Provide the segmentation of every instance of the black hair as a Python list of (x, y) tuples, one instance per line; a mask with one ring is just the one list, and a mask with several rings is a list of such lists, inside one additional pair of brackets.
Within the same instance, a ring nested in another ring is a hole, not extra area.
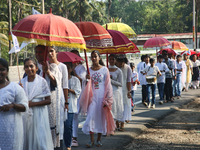
[(125, 63), (127, 61), (125, 60), (126, 58), (125, 54), (118, 54), (117, 57), (117, 62), (124, 62)]
[(36, 67), (37, 69), (38, 65), (38, 64), (35, 58), (31, 57), (27, 58), (24, 60), (24, 66), (27, 61), (32, 61)]
[(155, 59), (154, 58), (150, 58), (150, 63), (156, 62), (155, 61)]
[(56, 51), (57, 54), (59, 52), (58, 47), (54, 46), (49, 46), (52, 48)]
[(163, 50), (162, 53), (163, 54), (164, 53), (168, 54), (167, 50)]
[(134, 63), (130, 63), (130, 67), (132, 68), (136, 66), (135, 65)]
[(77, 53), (79, 57), (81, 57), (79, 51), (75, 49), (74, 49), (69, 52), (76, 53)]
[(177, 58), (182, 57), (181, 55), (177, 55)]
[[(7, 73), (9, 70), (9, 65), (7, 61), (8, 60), (6, 60), (2, 58), (0, 58), (0, 63), (3, 67), (7, 69)], [(9, 81), (8, 75), (7, 77), (6, 75), (6, 80)]]
[[(67, 65), (67, 67), (73, 68), (72, 63), (73, 62), (64, 62), (65, 65)], [(72, 70), (71, 75), (75, 76), (74, 75), (74, 72)]]
[(99, 58), (100, 56), (99, 64), (103, 66), (105, 66), (105, 65), (100, 55), (99, 51), (95, 50), (91, 52), (91, 55), (94, 53), (98, 54)]
[(126, 56), (124, 59), (126, 64), (128, 64), (128, 60)]
[(162, 55), (158, 55), (157, 59), (158, 58), (159, 59), (163, 59), (163, 56)]
[(145, 57), (145, 55), (142, 55), (141, 58), (142, 63), (143, 62)]
[(117, 56), (114, 54), (110, 54), (109, 57), (110, 58), (111, 57), (115, 57), (113, 58), (117, 59)]
[(41, 47), (45, 52), (45, 46), (43, 45), (38, 45), (35, 47), (35, 51), (38, 47)]
[(144, 57), (144, 60), (146, 58), (150, 58), (150, 57), (147, 53)]

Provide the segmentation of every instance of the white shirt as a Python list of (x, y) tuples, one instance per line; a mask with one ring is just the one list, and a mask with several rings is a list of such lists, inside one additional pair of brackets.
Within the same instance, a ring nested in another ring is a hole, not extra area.
[[(159, 68), (156, 66), (150, 67), (152, 66), (148, 66), (141, 72), (146, 72), (145, 78), (146, 80), (146, 76), (157, 76), (158, 72), (159, 72)], [(156, 80), (155, 82), (148, 82), (148, 84), (156, 84)]]
[(68, 73), (67, 66), (64, 64), (60, 62), (58, 65), (59, 71), (61, 72), (62, 76), (61, 84), (63, 89), (68, 89)]
[(182, 71), (178, 71), (178, 70), (183, 69), (183, 65), (182, 62), (179, 62), (179, 64), (176, 60), (176, 64), (177, 72), (176, 70), (177, 74), (182, 74)]
[(78, 99), (81, 92), (81, 86), (80, 81), (77, 77), (73, 76), (69, 79), (69, 89), (71, 89), (75, 91), (75, 94), (73, 94), (70, 92), (68, 92), (68, 98), (69, 106), (68, 106), (69, 108), (68, 113), (76, 113), (78, 111), (77, 104), (77, 99)]
[[(144, 62), (140, 62), (139, 64), (138, 62), (137, 69), (138, 74), (140, 74), (141, 68), (141, 64), (145, 63)], [(140, 78), (139, 80), (140, 76), (138, 76), (138, 80), (140, 81)]]
[[(134, 82), (137, 78), (138, 80), (138, 73), (134, 70), (132, 73), (132, 79)], [(134, 87), (131, 83), (131, 90), (137, 90), (137, 84), (134, 85)]]
[(163, 62), (159, 63), (159, 62), (154, 65), (158, 67), (160, 71), (164, 71), (160, 73), (162, 74), (162, 76), (158, 76), (157, 79), (157, 83), (165, 83), (165, 72), (168, 72), (169, 70), (168, 66), (164, 63)]
[(141, 73), (140, 72), (144, 70), (147, 66), (150, 66), (150, 63), (146, 64), (144, 61), (140, 66), (139, 79), (141, 85), (147, 85), (146, 79), (146, 75), (144, 75)]

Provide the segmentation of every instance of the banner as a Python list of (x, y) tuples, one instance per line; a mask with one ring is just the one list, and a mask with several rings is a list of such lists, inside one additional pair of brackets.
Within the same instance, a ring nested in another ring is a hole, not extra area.
[(11, 31), (12, 39), (14, 47), (13, 45), (13, 47), (9, 52), (9, 54), (14, 53), (16, 53), (20, 51), (20, 49), (18, 41), (16, 36), (12, 34), (12, 33)]

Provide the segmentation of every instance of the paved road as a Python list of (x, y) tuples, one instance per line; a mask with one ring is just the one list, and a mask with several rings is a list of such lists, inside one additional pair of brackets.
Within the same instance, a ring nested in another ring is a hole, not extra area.
[[(168, 103), (164, 103), (163, 105), (159, 105), (158, 102), (158, 96), (156, 99), (157, 103), (156, 104), (156, 109), (148, 109), (141, 104), (137, 105), (135, 113), (132, 117), (131, 123), (125, 124), (125, 132), (115, 132), (115, 136), (103, 137), (102, 138), (103, 147), (100, 148), (95, 146), (90, 149), (95, 150), (125, 150), (127, 145), (131, 143), (134, 139), (134, 135), (135, 136), (139, 134), (150, 126), (158, 120), (175, 111), (176, 109), (184, 104), (188, 103), (191, 99), (196, 97), (200, 92), (200, 89), (197, 90), (189, 90), (189, 92), (186, 92), (182, 93), (182, 98), (179, 100), (175, 100), (174, 104), (170, 102)], [(87, 149), (84, 145), (89, 142), (89, 135), (85, 135), (81, 130), (81, 126), (80, 126), (78, 134), (79, 135), (78, 139), (79, 143), (79, 147), (72, 147), (72, 149), (79, 150), (83, 150)], [(140, 96), (139, 92), (140, 90), (138, 88), (138, 94), (137, 100), (140, 100)], [(95, 138), (96, 140), (96, 136), (95, 134)]]

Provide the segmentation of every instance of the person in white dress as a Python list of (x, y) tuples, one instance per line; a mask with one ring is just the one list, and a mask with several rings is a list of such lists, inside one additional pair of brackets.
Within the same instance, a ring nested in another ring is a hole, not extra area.
[(51, 95), (48, 85), (45, 79), (36, 74), (38, 68), (36, 60), (33, 58), (26, 58), (24, 61), (24, 69), (27, 75), (27, 76), (22, 79), (20, 83), (24, 89), (29, 101), (29, 108), (28, 112), (23, 113), (23, 123), (25, 135), (24, 138), (24, 150), (35, 150), (33, 149), (42, 150), (54, 150), (53, 143), (50, 128), (48, 114), (48, 110), (47, 106), (51, 103), (50, 95)]
[(116, 63), (116, 55), (114, 54), (110, 54), (109, 59), (109, 69), (111, 81), (112, 86), (113, 90), (113, 98), (112, 111), (113, 117), (116, 121), (116, 125), (118, 131), (119, 129), (119, 122), (123, 116), (124, 107), (123, 106), (122, 89), (122, 71), (115, 65)]
[(8, 62), (4, 59), (0, 57), (0, 108), (0, 149), (3, 150), (23, 150), (23, 125), (21, 112), (24, 112), (28, 110), (28, 99), (22, 87), (16, 83), (12, 82), (9, 82), (8, 75), (9, 70), (8, 66)]
[(137, 73), (139, 74), (138, 79), (140, 82), (140, 76), (141, 66), (144, 62), (144, 59), (145, 55), (142, 55), (141, 58), (141, 63), (140, 61), (137, 65)]
[(182, 60), (182, 65), (183, 69), (181, 79), (181, 87), (182, 91), (184, 91), (186, 87), (186, 76), (187, 78), (186, 73), (187, 70), (186, 69), (186, 64), (184, 60)]
[(198, 60), (197, 59), (197, 55), (193, 55), (192, 58), (193, 71), (192, 78), (192, 84), (191, 85), (193, 89), (198, 89), (199, 87), (199, 79), (198, 81), (199, 75), (199, 71), (200, 61)]
[(160, 99), (159, 103), (162, 104), (163, 104), (164, 97), (164, 93), (165, 79), (165, 73), (170, 71), (169, 70), (169, 69), (167, 65), (165, 65), (167, 64), (163, 62), (163, 58), (162, 55), (160, 55), (156, 58), (158, 58), (158, 62), (154, 65), (158, 67), (162, 75), (163, 76), (158, 76), (157, 79), (158, 92), (159, 92)]
[[(55, 62), (55, 58), (54, 60), (56, 54), (55, 50), (50, 47), (48, 47), (47, 55), (49, 59), (49, 62), (42, 62), (42, 70), (45, 74), (45, 78), (47, 82), (51, 92), (51, 104), (49, 105), (48, 106), (49, 120), (52, 136), (53, 143), (54, 145), (54, 149), (61, 149), (59, 148), (63, 145), (62, 144), (60, 140), (60, 136), (61, 132), (60, 131), (61, 129), (60, 124), (61, 114), (61, 110), (60, 105), (61, 107), (62, 91), (61, 93), (62, 87), (61, 83), (62, 75), (59, 70), (58, 66)], [(40, 55), (35, 58), (41, 57), (39, 58), (41, 59), (42, 55)], [(43, 58), (44, 60), (44, 55)]]
[[(85, 122), (82, 128), (82, 131), (86, 134), (90, 134), (90, 140), (91, 140), (86, 146), (91, 148), (94, 144), (94, 133), (98, 133), (97, 141), (97, 145), (95, 145), (99, 147), (102, 146), (101, 139), (101, 135), (103, 134), (104, 135), (108, 134), (112, 132), (113, 133), (115, 129), (115, 127), (110, 130), (109, 131), (108, 126), (110, 120), (114, 125), (114, 120), (111, 114), (112, 105), (113, 101), (113, 97), (112, 87), (110, 79), (110, 75), (108, 69), (105, 67), (98, 51), (93, 51), (91, 54), (92, 66), (89, 70), (91, 75), (87, 74), (86, 77), (87, 79), (91, 79), (92, 83), (92, 90), (93, 94), (92, 101), (88, 108), (87, 113), (87, 117)], [(110, 118), (107, 118), (108, 114)]]
[[(82, 91), (85, 87), (86, 83), (86, 70), (84, 66), (83, 67), (82, 62), (78, 62), (80, 63), (74, 63), (73, 72), (74, 76), (78, 78), (81, 84)], [(78, 109), (76, 113), (74, 113), (73, 124), (73, 138), (71, 146), (73, 147), (73, 146), (77, 147), (78, 145), (78, 139), (77, 141), (78, 133), (78, 129), (79, 121), (78, 119), (80, 111), (80, 107), (79, 102), (80, 98), (79, 96), (77, 103), (77, 109)], [(73, 50), (70, 52), (74, 53), (80, 57), (81, 57), (78, 51), (77, 50)], [(81, 94), (80, 95), (81, 97)]]
[(126, 63), (125, 65), (125, 60), (126, 56), (123, 54), (118, 54), (117, 57), (117, 68), (118, 66), (121, 70), (123, 75), (123, 78), (122, 83), (123, 81), (122, 88), (123, 101), (124, 109), (123, 116), (120, 120), (121, 124), (120, 131), (124, 132), (124, 122), (126, 121), (127, 123), (130, 122), (131, 118), (131, 113), (132, 115), (131, 110), (131, 82), (132, 72), (130, 66), (129, 67)]
[(132, 103), (133, 103), (132, 106), (132, 111), (133, 113), (136, 106), (135, 101), (135, 96), (134, 98), (135, 92), (137, 89), (137, 85), (141, 84), (140, 83), (138, 80), (138, 74), (135, 70), (135, 64), (134, 63), (130, 63), (130, 66), (132, 70), (131, 85), (131, 89)]
[(81, 92), (81, 84), (78, 78), (72, 75), (72, 63), (66, 63), (68, 70), (69, 83), (68, 96), (69, 107), (67, 116), (67, 120), (65, 121), (64, 138), (65, 145), (67, 149), (68, 150), (72, 149), (71, 148), (72, 138), (73, 131), (72, 130), (73, 126), (73, 122), (74, 112), (75, 114), (78, 110), (77, 105), (77, 99), (78, 99)]
[(54, 46), (52, 46), (48, 48), (52, 51), (52, 56), (49, 58), (52, 63), (54, 63), (58, 65), (58, 68), (61, 74), (61, 84), (62, 90), (60, 90), (61, 94), (59, 95), (61, 95), (60, 104), (60, 148), (63, 149), (63, 143), (64, 127), (64, 111), (68, 110), (68, 104), (69, 106), (68, 99), (68, 71), (66, 65), (64, 63), (60, 62), (57, 60), (58, 48)]

